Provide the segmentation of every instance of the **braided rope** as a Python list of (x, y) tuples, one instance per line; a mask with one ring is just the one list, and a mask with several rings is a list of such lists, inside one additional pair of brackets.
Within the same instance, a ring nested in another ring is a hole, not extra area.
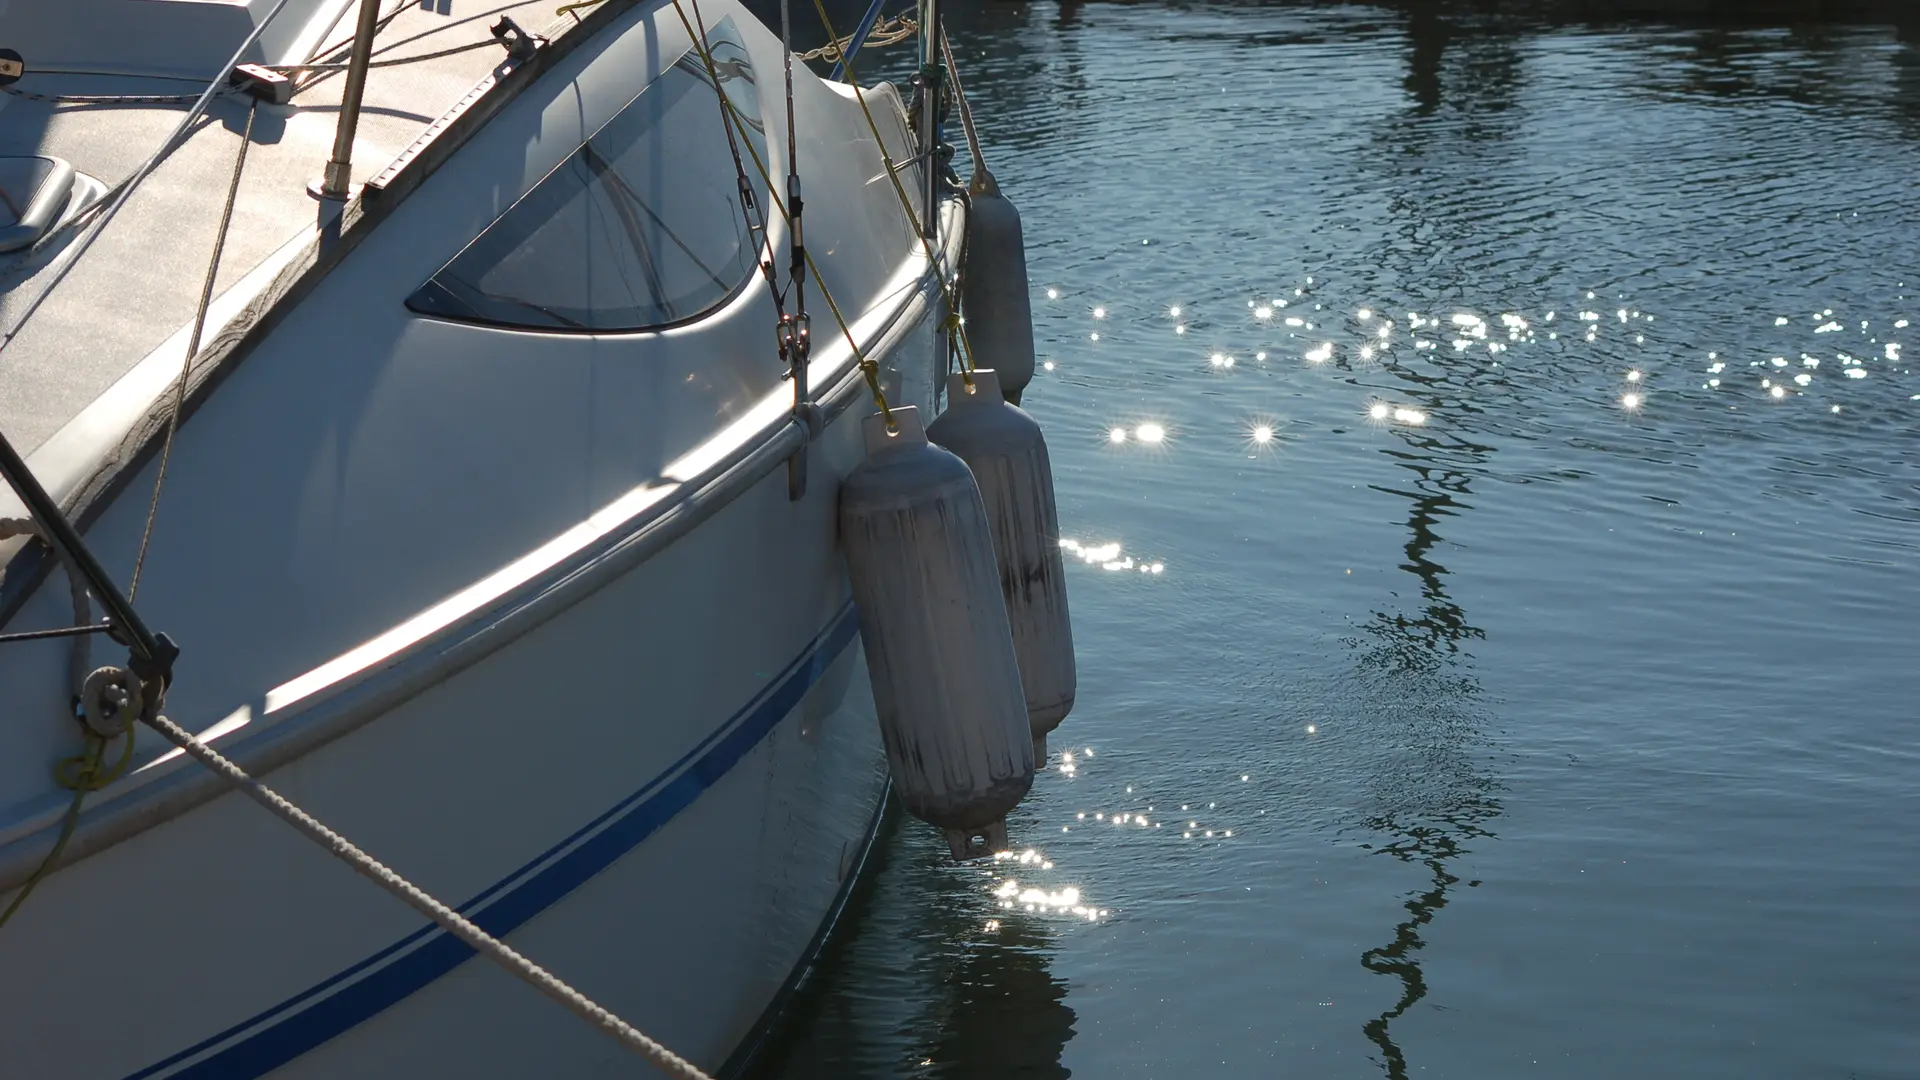
[[(861, 46), (862, 49), (888, 46), (912, 39), (918, 33), (918, 22), (912, 18), (902, 15), (883, 20), (873, 28)], [(795, 58), (805, 61), (822, 60), (837, 63), (843, 61), (845, 51), (852, 46), (856, 35), (846, 35), (816, 49), (794, 54)]]
[(144, 721), (168, 740), (244, 794), (349, 865), (353, 869), (416, 910), (502, 968), (641, 1055), (665, 1073), (683, 1080), (712, 1080), (705, 1073), (405, 879), (247, 773), (244, 769), (165, 717), (156, 715)]
[[(399, 875), (262, 783), (207, 744), (157, 712), (157, 704), (141, 719), (175, 746), (392, 895), (405, 902), (482, 955), (638, 1053), (667, 1074), (682, 1080), (713, 1080), (708, 1075)], [(74, 833), (87, 793), (102, 789), (123, 774), (131, 762), (135, 739), (129, 726), (107, 736), (86, 725), (82, 753), (59, 761), (54, 771), (56, 782), (75, 793), (62, 816), (60, 829), (50, 849), (0, 914), (0, 927), (4, 927), (56, 865)], [(0, 539), (18, 535), (40, 535), (34, 521), (0, 517)], [(77, 583), (73, 590), (76, 626), (91, 619), (86, 589)], [(122, 716), (140, 709), (137, 680), (126, 699), (107, 709)], [(85, 636), (76, 638), (74, 662), (76, 676), (84, 665)], [(123, 743), (117, 762), (105, 764), (105, 750), (116, 737)], [(132, 679), (120, 669), (103, 668), (92, 675), (113, 675)]]
[(997, 194), (997, 183), (988, 169), (970, 106), (964, 92), (947, 35), (943, 29), (940, 35), (940, 45), (959, 110), (973, 165), (973, 174), (968, 185), (969, 194)]

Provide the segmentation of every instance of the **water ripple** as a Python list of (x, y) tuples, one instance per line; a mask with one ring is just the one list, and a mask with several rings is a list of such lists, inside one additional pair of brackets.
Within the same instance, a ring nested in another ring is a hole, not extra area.
[[(1920, 1052), (1910, 1025), (1920, 937), (1904, 930), (1920, 870), (1920, 758), (1912, 753), (1914, 609), (1920, 608), (1920, 380), (1911, 369), (1920, 317), (1920, 47), (1886, 28), (1743, 29), (1518, 23), (1419, 0), (1368, 7), (1186, 1), (970, 5), (955, 34), (996, 174), (1025, 215), (1041, 370), (1024, 403), (1047, 426), (1071, 560), (1081, 697), (1061, 736), (1100, 751), (1044, 773), (1013, 823), (1060, 868), (1032, 884), (1035, 911), (1000, 908), (993, 871), (946, 867), (923, 829), (903, 828), (865, 923), (824, 981), (788, 1077), (1081, 1075), (1617, 1075), (1656, 1059), (1687, 1075), (1902, 1075)], [(1072, 917), (1093, 896), (1111, 918)]]

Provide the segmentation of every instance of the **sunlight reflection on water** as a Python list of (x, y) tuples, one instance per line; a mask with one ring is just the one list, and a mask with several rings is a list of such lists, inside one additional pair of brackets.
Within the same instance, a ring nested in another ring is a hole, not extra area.
[(1920, 560), (1920, 382), (1908, 365), (1916, 304), (1894, 254), (1920, 250), (1920, 49), (1885, 29), (1517, 28), (1414, 4), (1373, 7), (1033, 3), (970, 7), (954, 37), (996, 174), (1025, 219), (1042, 369), (1022, 401), (1048, 432), (1065, 535), (1080, 686), (1053, 759), (1009, 824), (1043, 864), (950, 867), (925, 832), (905, 824), (856, 931), (823, 981), (787, 1077), (1033, 1075), (1614, 1076), (1654, 1061), (1688, 1075), (1903, 1075), (1919, 1052), (1900, 987), (1920, 962), (1903, 899), (1920, 875), (1920, 762), (1905, 744), (1920, 681), (1910, 657)]

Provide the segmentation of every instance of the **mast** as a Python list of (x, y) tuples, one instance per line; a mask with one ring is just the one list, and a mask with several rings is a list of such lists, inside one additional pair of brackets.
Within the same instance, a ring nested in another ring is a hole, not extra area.
[(940, 0), (921, 0), (922, 77), (923, 83), (923, 113), (921, 127), (921, 150), (925, 164), (923, 175), (924, 188), (923, 229), (925, 237), (932, 241), (938, 241), (939, 177), (938, 163), (940, 99), (944, 89), (944, 70), (940, 47)]
[[(944, 287), (945, 271), (940, 257), (939, 218), (940, 201), (939, 120), (944, 71), (940, 46), (939, 0), (920, 0), (922, 111), (920, 128), (923, 194), (922, 229), (932, 265), (930, 269), (942, 278), (941, 296), (948, 297), (949, 291)], [(935, 329), (935, 362), (940, 365), (950, 361), (952, 344), (948, 327), (954, 311), (944, 311)]]

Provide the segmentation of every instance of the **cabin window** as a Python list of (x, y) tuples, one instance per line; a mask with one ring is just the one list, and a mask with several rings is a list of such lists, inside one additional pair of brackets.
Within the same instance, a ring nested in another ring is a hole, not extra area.
[[(699, 52), (691, 49), (514, 204), (407, 300), (408, 307), (422, 314), (498, 326), (565, 332), (654, 330), (695, 319), (726, 302), (758, 272), (757, 250), (740, 203), (738, 178), (714, 88)], [(730, 19), (711, 29), (708, 41), (722, 89), (750, 126), (739, 154), (763, 213), (773, 213), (748, 147), (764, 162), (769, 161), (753, 72)]]

